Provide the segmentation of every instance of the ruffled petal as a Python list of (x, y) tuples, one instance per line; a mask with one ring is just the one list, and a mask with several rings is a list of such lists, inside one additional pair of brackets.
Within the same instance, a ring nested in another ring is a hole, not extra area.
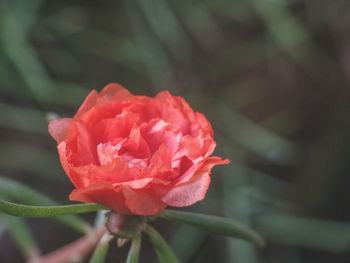
[(83, 114), (87, 112), (94, 107), (97, 102), (99, 95), (97, 91), (96, 90), (92, 90), (88, 95), (81, 106), (80, 107), (74, 117), (75, 119), (79, 119)]
[(178, 106), (185, 116), (187, 116), (191, 121), (194, 117), (194, 112), (190, 105), (186, 102), (184, 98), (179, 96), (173, 96), (174, 100), (176, 101)]
[(209, 173), (203, 173), (196, 176), (190, 181), (185, 184), (179, 185), (172, 188), (169, 191), (163, 190), (167, 192), (162, 196), (161, 200), (168, 205), (176, 207), (180, 207), (189, 206), (197, 202), (202, 200), (205, 196), (210, 183), (210, 178)]
[(159, 148), (153, 155), (150, 161), (150, 162), (149, 166), (144, 169), (139, 175), (140, 177), (153, 178), (157, 178), (170, 182), (178, 176), (178, 172), (174, 171), (174, 169), (172, 169), (171, 157), (167, 148), (163, 143)]
[(126, 205), (124, 196), (120, 188), (115, 189), (112, 184), (106, 182), (102, 182), (102, 183), (89, 186), (89, 187), (77, 189), (73, 190), (69, 196), (70, 200), (75, 201), (90, 203), (96, 203), (110, 208), (118, 212), (125, 214), (133, 214), (130, 210)]
[(140, 119), (140, 123), (148, 122), (151, 120), (161, 117), (161, 113), (154, 100), (154, 99), (144, 96), (135, 96), (131, 103), (129, 105), (125, 106), (124, 111), (130, 113), (136, 114)]
[(54, 120), (49, 123), (48, 130), (50, 134), (57, 142), (58, 143), (65, 140), (70, 127), (72, 122), (72, 119), (70, 118), (63, 118), (55, 120)]
[(178, 181), (175, 185), (162, 187), (157, 186), (157, 194), (160, 195), (161, 200), (168, 205), (178, 207), (188, 206), (193, 204), (205, 198), (205, 196), (210, 183), (210, 177), (211, 169), (216, 165), (229, 163), (229, 160), (223, 160), (219, 157), (211, 157), (205, 161), (203, 165), (195, 172), (193, 176), (189, 176), (183, 179)]
[(111, 83), (107, 85), (106, 85), (100, 93), (101, 101), (104, 103), (111, 101), (115, 101), (116, 100), (121, 101), (125, 101), (129, 100), (134, 97), (133, 96), (130, 92), (119, 84), (115, 83)]
[(91, 164), (98, 164), (96, 148), (94, 141), (86, 127), (82, 122), (73, 120), (70, 129), (69, 133), (67, 136), (66, 141), (67, 145), (67, 149), (69, 149), (72, 154), (70, 160), (71, 164), (75, 166), (81, 166)]
[(161, 118), (165, 121), (172, 124), (176, 126), (181, 130), (182, 134), (188, 134), (190, 125), (188, 119), (184, 113), (181, 109), (181, 107), (177, 102), (174, 96), (173, 96), (167, 91), (163, 91), (163, 92), (158, 93), (154, 100), (158, 100), (160, 103), (158, 104), (160, 109), (161, 114)]
[(128, 136), (134, 124), (138, 122), (139, 118), (136, 114), (124, 112), (119, 114), (118, 114), (112, 118), (107, 118), (103, 119), (96, 123), (96, 124), (92, 130), (92, 133), (98, 142), (107, 142), (112, 141), (116, 138), (124, 138)]
[(161, 179), (157, 178), (153, 178), (147, 177), (149, 178), (145, 178), (137, 179), (129, 181), (118, 183), (112, 184), (116, 187), (118, 187), (122, 185), (125, 185), (132, 189), (136, 190), (139, 189), (147, 188), (152, 184), (164, 185), (168, 185), (169, 183), (168, 181)]
[(191, 135), (187, 135), (183, 137), (182, 136), (181, 141), (178, 150), (174, 155), (173, 158), (174, 161), (186, 156), (192, 160), (194, 160), (201, 156), (202, 152), (203, 145), (203, 141), (198, 137), (192, 137)]
[(134, 190), (129, 187), (126, 185), (122, 185), (122, 190), (125, 198), (125, 202), (127, 206), (133, 214), (144, 215), (153, 215), (164, 209), (167, 205), (164, 203), (156, 197), (151, 193), (147, 192), (145, 189), (141, 190)]
[(151, 168), (160, 169), (158, 168), (164, 167), (167, 169), (171, 169), (171, 156), (167, 147), (166, 147), (163, 143), (153, 155), (150, 161), (150, 166)]
[(139, 159), (140, 158), (149, 158), (151, 153), (150, 154), (150, 149), (147, 143), (142, 136), (140, 131), (140, 127), (138, 127), (134, 124), (133, 128), (131, 130), (129, 135), (127, 139), (123, 144), (121, 150), (120, 149), (120, 154), (127, 153), (132, 156)]
[(128, 186), (129, 188), (136, 189), (140, 189), (144, 188), (153, 182), (153, 178), (143, 178), (141, 179), (133, 180), (125, 182), (120, 182), (122, 183), (115, 184), (115, 186), (119, 186), (124, 185)]
[(141, 126), (141, 132), (143, 137), (147, 142), (152, 153), (158, 150), (161, 144), (164, 144), (168, 149), (170, 154), (173, 155), (178, 149), (180, 141), (182, 136), (181, 131), (177, 129), (172, 125), (160, 119), (154, 119), (151, 121)]
[(214, 132), (210, 123), (203, 113), (196, 112), (195, 115), (191, 121), (191, 134), (194, 136), (198, 136), (200, 131), (204, 134), (206, 133), (209, 134), (213, 139), (214, 135)]
[(187, 173), (177, 180), (176, 185), (184, 184), (185, 183), (191, 180), (192, 178), (201, 173), (207, 173), (211, 174), (211, 171), (213, 167), (217, 165), (226, 164), (230, 163), (231, 162), (227, 159), (223, 160), (222, 159), (221, 157), (214, 156), (203, 160), (196, 165), (194, 170), (191, 169), (191, 172), (187, 172)]
[(76, 167), (72, 168), (75, 172), (88, 179), (90, 184), (94, 184), (102, 182), (108, 182), (114, 184), (127, 181), (134, 180), (134, 178), (130, 172), (129, 166), (127, 162), (123, 161), (121, 157), (117, 157), (110, 163), (102, 166), (92, 165)]
[(102, 166), (110, 164), (111, 162), (119, 156), (119, 151), (121, 147), (122, 142), (126, 140), (122, 138), (118, 138), (113, 140), (113, 143), (109, 142), (105, 143), (101, 143), (97, 145), (97, 154), (100, 166), (101, 165)]
[(118, 84), (112, 83), (104, 87), (100, 94), (95, 91), (96, 90), (91, 91), (75, 115), (73, 119), (83, 121), (89, 128), (95, 124), (96, 124), (96, 121), (106, 118), (110, 118), (121, 112), (124, 102), (127, 102), (134, 97), (130, 92)]
[(214, 151), (216, 147), (216, 143), (211, 136), (207, 136), (207, 137), (202, 139), (203, 145), (203, 146), (201, 150), (201, 156), (203, 156), (205, 158), (210, 156)]
[(75, 115), (74, 118), (79, 118), (95, 106), (96, 106), (107, 103), (111, 101), (123, 101), (130, 100), (133, 96), (129, 91), (120, 85), (115, 83), (111, 83), (107, 85), (106, 85), (103, 90), (99, 94), (96, 90), (92, 90), (86, 98)]
[(64, 170), (68, 176), (75, 187), (80, 188), (85, 187), (90, 184), (90, 182), (89, 178), (82, 174), (81, 174), (74, 170), (74, 166), (73, 168), (69, 161), (69, 157), (71, 156), (71, 153), (67, 152), (66, 146), (66, 142), (63, 141), (57, 146), (61, 163)]

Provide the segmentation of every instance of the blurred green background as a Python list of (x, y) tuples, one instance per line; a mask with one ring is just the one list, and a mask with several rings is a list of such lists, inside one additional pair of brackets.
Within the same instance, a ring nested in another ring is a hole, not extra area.
[[(5, 190), (9, 185), (5, 178), (21, 182), (45, 194), (61, 204), (69, 204), (68, 195), (73, 188), (60, 166), (55, 143), (47, 133), (47, 113), (53, 112), (61, 116), (72, 116), (91, 89), (101, 90), (108, 83), (117, 82), (128, 88), (132, 93), (153, 96), (159, 91), (168, 90), (175, 95), (183, 96), (196, 110), (204, 113), (213, 124), (217, 143), (216, 154), (231, 159), (231, 164), (213, 169), (212, 184), (205, 200), (188, 209), (192, 211), (231, 217), (255, 229), (267, 239), (266, 249), (258, 250), (246, 242), (209, 234), (194, 228), (159, 220), (155, 223), (183, 262), (283, 263), (350, 262), (350, 174), (350, 2), (345, 0), (330, 1), (310, 0), (197, 0), (187, 1), (165, 0), (84, 1), (0, 0), (0, 184), (0, 196), (12, 200)], [(0, 215), (0, 262), (24, 262), (28, 254), (28, 245), (47, 253), (79, 237), (79, 233), (51, 219), (37, 219), (23, 220)], [(125, 262), (128, 245), (120, 250), (113, 241), (107, 262)], [(156, 257), (146, 237), (140, 262), (154, 262)], [(93, 215), (86, 215), (85, 220), (93, 221)]]

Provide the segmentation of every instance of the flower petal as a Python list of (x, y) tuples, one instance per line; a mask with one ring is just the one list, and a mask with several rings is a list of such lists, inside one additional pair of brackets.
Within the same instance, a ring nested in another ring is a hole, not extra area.
[(109, 183), (116, 184), (122, 182), (133, 180), (135, 178), (131, 175), (128, 163), (123, 161), (121, 157), (116, 157), (111, 163), (104, 165), (100, 166), (96, 165), (90, 165), (71, 168), (73, 170), (89, 180), (90, 184), (94, 184), (99, 183), (104, 181)]
[[(188, 134), (190, 125), (187, 116), (188, 112), (186, 112), (182, 111), (181, 107), (176, 100), (176, 97), (172, 96), (168, 91), (164, 91), (159, 93), (158, 93), (155, 99), (160, 101), (159, 105), (161, 114), (161, 118), (167, 122), (172, 124), (176, 126), (181, 130), (183, 134)], [(193, 111), (191, 108), (191, 113), (193, 113)]]
[(185, 184), (180, 185), (170, 189), (164, 196), (162, 196), (161, 200), (168, 205), (176, 207), (182, 207), (191, 205), (203, 199), (204, 199), (206, 193), (210, 183), (210, 178), (209, 173), (203, 173), (196, 176), (190, 181)]
[(119, 137), (124, 138), (128, 136), (134, 124), (138, 122), (138, 116), (132, 113), (124, 113), (116, 115), (111, 118), (105, 118), (96, 123), (95, 127), (92, 129), (92, 133), (98, 142), (106, 142), (113, 141), (114, 139)]
[(169, 189), (165, 189), (168, 187), (158, 187), (158, 192), (161, 196), (161, 200), (168, 205), (176, 207), (180, 207), (187, 206), (191, 205), (205, 198), (205, 196), (210, 183), (210, 177), (211, 169), (216, 165), (221, 164), (225, 164), (229, 162), (228, 160), (222, 160), (218, 157), (213, 157), (206, 160), (206, 161), (199, 170), (197, 170), (193, 176), (186, 180), (181, 180)]
[(81, 106), (80, 107), (74, 117), (76, 119), (80, 118), (82, 115), (94, 107), (97, 102), (99, 95), (97, 91), (96, 90), (92, 90), (88, 95)]
[(173, 161), (180, 159), (184, 156), (186, 156), (192, 160), (194, 160), (201, 156), (203, 145), (203, 141), (198, 137), (193, 137), (190, 135), (186, 135), (181, 138), (180, 146), (179, 144), (178, 151), (174, 154), (173, 159)]
[(125, 199), (126, 204), (127, 206), (133, 214), (144, 215), (153, 215), (164, 209), (167, 205), (164, 203), (156, 197), (151, 193), (147, 193), (144, 188), (141, 192), (141, 190), (134, 190), (129, 187), (126, 185), (122, 185), (122, 189)]
[(98, 117), (102, 116), (107, 113), (120, 111), (121, 107), (121, 102), (130, 100), (133, 96), (128, 90), (124, 88), (120, 85), (115, 83), (111, 83), (104, 87), (100, 94), (95, 90), (91, 91), (73, 118), (77, 120), (82, 120), (86, 124), (91, 124), (91, 122), (95, 122)]
[(123, 144), (121, 149), (119, 154), (128, 153), (130, 154), (128, 155), (132, 155), (136, 158), (149, 158), (150, 156), (150, 151), (149, 147), (147, 143), (142, 136), (140, 130), (140, 128), (134, 124), (133, 128), (131, 130), (129, 135), (127, 139)]
[(55, 120), (54, 120), (49, 123), (48, 130), (50, 134), (57, 142), (58, 143), (65, 140), (70, 127), (72, 122), (72, 119), (70, 118), (63, 118)]
[(169, 153), (168, 149), (163, 143), (159, 148), (153, 155), (150, 161), (150, 162), (149, 166), (144, 169), (144, 170), (140, 172), (139, 176), (141, 177), (150, 178), (158, 178), (162, 180), (168, 181), (168, 183), (169, 183), (178, 176), (178, 172), (175, 172), (172, 168), (171, 157)]
[[(214, 137), (214, 132), (210, 123), (207, 118), (206, 118), (204, 114), (197, 112), (195, 114), (196, 121), (199, 125), (200, 126), (200, 130), (202, 130), (208, 133), (209, 133), (212, 138)], [(193, 127), (192, 128), (193, 130)]]
[(167, 185), (170, 183), (168, 181), (157, 178), (153, 178), (147, 177), (148, 178), (144, 178), (128, 181), (119, 183), (115, 183), (114, 185), (115, 187), (123, 185), (125, 185), (132, 189), (139, 189), (146, 188), (152, 184)]
[(125, 204), (125, 200), (122, 192), (120, 188), (115, 189), (112, 184), (104, 182), (103, 183), (92, 185), (88, 187), (73, 190), (69, 196), (70, 200), (75, 201), (91, 203), (97, 203), (103, 205), (112, 209), (118, 212), (126, 214), (132, 214), (132, 213)]
[(152, 153), (158, 150), (159, 146), (163, 144), (168, 148), (170, 154), (173, 155), (178, 149), (180, 141), (182, 136), (181, 131), (177, 129), (173, 125), (166, 122), (160, 119), (154, 119), (148, 123), (145, 123), (141, 128), (141, 132), (143, 137), (147, 142)]
[(91, 137), (89, 132), (85, 125), (82, 122), (73, 120), (71, 126), (69, 133), (66, 139), (67, 147), (72, 153), (70, 160), (73, 166), (81, 166), (91, 164), (97, 164), (98, 162), (96, 150), (96, 146), (92, 137)]
[(227, 159), (223, 160), (222, 159), (221, 157), (214, 156), (206, 159), (205, 159), (199, 163), (198, 163), (196, 168), (193, 172), (189, 173), (188, 172), (185, 174), (187, 175), (180, 178), (179, 179), (176, 183), (178, 185), (183, 184), (189, 181), (198, 174), (205, 173), (205, 172), (211, 174), (211, 171), (213, 167), (217, 165), (226, 164), (230, 163), (231, 162)]
[(75, 187), (79, 188), (87, 186), (90, 182), (88, 178), (85, 176), (75, 171), (69, 161), (68, 158), (71, 154), (67, 151), (66, 146), (66, 142), (63, 141), (57, 146), (61, 163), (64, 170), (68, 176)]
[(153, 99), (145, 96), (135, 96), (131, 103), (124, 108), (125, 112), (136, 114), (139, 118), (141, 122), (141, 123), (150, 121), (161, 116), (161, 114)]
[(130, 100), (133, 96), (130, 92), (119, 84), (115, 83), (111, 83), (107, 85), (106, 85), (100, 93), (101, 100), (105, 103), (106, 102), (112, 101), (114, 100), (123, 101)]

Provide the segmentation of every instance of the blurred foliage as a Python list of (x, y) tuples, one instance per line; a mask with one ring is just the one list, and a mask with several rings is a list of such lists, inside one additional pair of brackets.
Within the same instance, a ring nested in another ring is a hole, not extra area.
[[(269, 242), (262, 252), (242, 241), (227, 239), (206, 233), (191, 227), (170, 225), (161, 220), (157, 223), (182, 262), (220, 262), (251, 263), (290, 262), (297, 263), (326, 262), (333, 263), (350, 262), (349, 242), (350, 228), (349, 192), (350, 126), (349, 81), (350, 77), (350, 3), (345, 0), (329, 1), (307, 0), (235, 0), (197, 1), (153, 0), (91, 1), (0, 0), (0, 173), (4, 176), (22, 182), (61, 203), (69, 203), (68, 195), (72, 188), (60, 166), (54, 143), (47, 133), (47, 113), (53, 112), (61, 116), (71, 116), (91, 89), (99, 90), (110, 82), (119, 82), (135, 94), (153, 95), (165, 89), (188, 100), (195, 110), (205, 113), (213, 124), (216, 136), (218, 153), (232, 160), (231, 165), (214, 169), (212, 184), (206, 199), (190, 209), (205, 213), (229, 216), (261, 232)], [(47, 252), (74, 239), (76, 233), (61, 234), (56, 222), (35, 220), (14, 220), (1, 216), (0, 221), (0, 262), (21, 262), (32, 253)], [(127, 248), (123, 250), (111, 249), (106, 262), (125, 262)], [(151, 262), (156, 258), (147, 240), (141, 249), (142, 262)], [(30, 240), (37, 237), (37, 244)], [(22, 228), (23, 238), (18, 232)]]

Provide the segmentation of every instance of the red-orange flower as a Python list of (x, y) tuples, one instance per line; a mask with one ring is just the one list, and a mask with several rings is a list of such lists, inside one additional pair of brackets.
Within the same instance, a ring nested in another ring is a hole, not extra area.
[(159, 93), (155, 98), (132, 95), (129, 91), (117, 84), (109, 84), (99, 94), (94, 90), (89, 94), (73, 118), (64, 118), (52, 121), (49, 125), (49, 131), (51, 135), (58, 143), (58, 151), (63, 168), (76, 188), (70, 195), (70, 200), (100, 204), (119, 212), (128, 214), (151, 215), (163, 210), (167, 205), (177, 207), (189, 206), (203, 199), (210, 184), (210, 175), (212, 167), (219, 164), (227, 164), (230, 160), (223, 160), (219, 157), (210, 157), (214, 150), (216, 144), (214, 140), (212, 127), (204, 115), (194, 111), (183, 98), (173, 96), (167, 91)]

